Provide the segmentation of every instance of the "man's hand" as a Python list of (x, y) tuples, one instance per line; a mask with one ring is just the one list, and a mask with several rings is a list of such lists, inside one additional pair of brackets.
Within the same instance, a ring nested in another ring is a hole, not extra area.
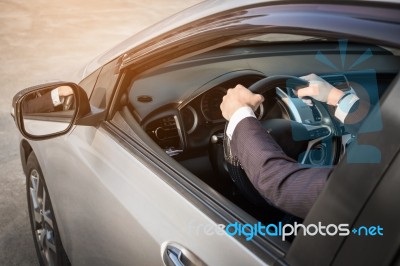
[(263, 96), (259, 94), (255, 94), (243, 86), (238, 84), (235, 88), (228, 90), (226, 95), (223, 98), (223, 100), (220, 106), (221, 111), (224, 118), (229, 121), (236, 110), (240, 109), (239, 108), (247, 106), (252, 108), (254, 112), (264, 100)]
[(330, 105), (336, 106), (338, 102), (343, 95), (344, 94), (341, 90), (337, 89), (320, 77), (314, 74), (312, 74), (305, 76), (299, 78), (306, 79), (309, 83), (309, 86), (298, 90), (297, 93), (298, 97), (303, 98), (301, 97), (309, 96), (319, 101), (324, 102)]
[(61, 86), (57, 88), (58, 90), (58, 95), (61, 97), (69, 96), (69, 95), (73, 94), (73, 91), (71, 87), (67, 86)]

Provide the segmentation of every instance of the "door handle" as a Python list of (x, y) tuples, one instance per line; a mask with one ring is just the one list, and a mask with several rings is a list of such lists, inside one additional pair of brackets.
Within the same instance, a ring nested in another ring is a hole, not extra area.
[(206, 266), (206, 264), (201, 260), (193, 253), (179, 244), (173, 242), (169, 242), (167, 243), (163, 243), (161, 248), (163, 261), (166, 266)]

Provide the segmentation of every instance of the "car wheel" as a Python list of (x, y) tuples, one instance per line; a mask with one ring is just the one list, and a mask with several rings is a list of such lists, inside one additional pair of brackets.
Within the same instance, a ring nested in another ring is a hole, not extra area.
[(48, 191), (40, 166), (34, 153), (31, 153), (28, 158), (27, 163), (27, 179), (26, 183), (28, 204), (31, 226), (36, 250), (40, 264), (41, 265), (70, 265), (69, 261), (62, 245), (51, 202)]

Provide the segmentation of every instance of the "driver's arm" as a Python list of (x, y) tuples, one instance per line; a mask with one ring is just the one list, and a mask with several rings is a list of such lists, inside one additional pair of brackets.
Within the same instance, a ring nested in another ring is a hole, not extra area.
[(24, 113), (34, 113), (49, 112), (54, 111), (54, 107), (56, 107), (62, 104), (60, 97), (65, 97), (69, 95), (73, 94), (73, 90), (70, 87), (66, 86), (60, 86), (43, 95), (40, 97), (34, 98), (27, 101), (24, 101), (23, 109)]
[[(255, 118), (254, 111), (263, 101), (263, 97), (248, 90), (244, 86), (239, 85), (228, 91), (221, 104), (221, 110), (224, 117), (229, 121), (226, 133), (231, 140), (232, 155), (237, 156), (251, 182), (263, 197), (276, 206), (299, 217), (304, 218), (321, 192), (332, 169), (328, 168), (306, 168), (285, 154), (281, 148)], [(329, 85), (323, 79), (319, 79), (317, 83), (310, 82), (310, 87), (298, 91), (299, 97), (310, 96), (317, 99), (350, 111), (358, 101), (353, 100), (345, 105), (339, 106), (346, 96), (341, 91)], [(312, 74), (303, 78), (314, 81), (317, 76)], [(346, 120), (347, 112), (337, 119)]]
[(73, 89), (68, 86), (61, 86), (56, 88), (51, 91), (51, 96), (54, 107), (55, 107), (62, 104), (60, 97), (65, 97), (70, 95), (73, 94)]
[(24, 113), (39, 113), (53, 111), (54, 109), (53, 101), (51, 96), (51, 92), (48, 92), (40, 97), (32, 98), (34, 99), (25, 100), (21, 103), (23, 104), (22, 109)]
[(262, 126), (256, 118), (252, 117), (248, 117), (241, 120), (237, 125), (233, 133), (231, 141), (231, 146), (232, 154), (237, 157), (250, 180), (257, 190), (267, 201), (280, 208), (299, 217), (304, 218), (321, 192), (332, 169), (330, 168), (307, 168), (303, 167), (296, 161), (286, 155), (281, 148)]
[(232, 155), (237, 156), (251, 182), (262, 196), (269, 202), (282, 209), (299, 217), (304, 218), (323, 188), (331, 169), (327, 168), (304, 168), (297, 162), (286, 155), (281, 148), (261, 125), (254, 115), (253, 111), (261, 104), (264, 99), (261, 95), (254, 94), (243, 86), (239, 85), (232, 89), (228, 90), (227, 95), (223, 99), (221, 106), (221, 110), (224, 117), (229, 121), (227, 130), (227, 134), (231, 141)]
[(363, 120), (368, 113), (370, 108), (369, 103), (365, 101), (361, 101), (357, 95), (352, 93), (346, 93), (336, 88), (330, 84), (320, 77), (314, 74), (309, 74), (309, 75), (301, 77), (309, 82), (309, 86), (301, 89), (297, 90), (297, 95), (301, 98), (307, 96), (311, 97), (318, 101), (326, 103), (332, 106), (336, 106), (335, 117), (343, 123), (348, 124), (354, 124), (358, 123)]

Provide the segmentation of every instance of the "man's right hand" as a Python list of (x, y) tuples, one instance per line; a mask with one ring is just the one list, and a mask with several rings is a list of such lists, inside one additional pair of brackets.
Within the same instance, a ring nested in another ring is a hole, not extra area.
[(309, 81), (309, 86), (298, 90), (297, 93), (298, 97), (303, 98), (301, 97), (309, 96), (313, 98), (318, 101), (325, 102), (330, 105), (336, 106), (339, 100), (340, 100), (344, 93), (330, 84), (320, 77), (314, 74), (310, 74), (299, 78)]
[(223, 100), (220, 106), (221, 111), (224, 118), (229, 121), (234, 113), (240, 108), (246, 106), (250, 107), (255, 111), (264, 100), (263, 96), (259, 94), (255, 94), (243, 86), (238, 84), (235, 88), (228, 90), (226, 95), (223, 98)]
[(56, 89), (58, 89), (58, 93), (60, 97), (63, 97), (68, 96), (74, 93), (73, 92), (73, 91), (71, 87), (67, 86), (61, 86)]

